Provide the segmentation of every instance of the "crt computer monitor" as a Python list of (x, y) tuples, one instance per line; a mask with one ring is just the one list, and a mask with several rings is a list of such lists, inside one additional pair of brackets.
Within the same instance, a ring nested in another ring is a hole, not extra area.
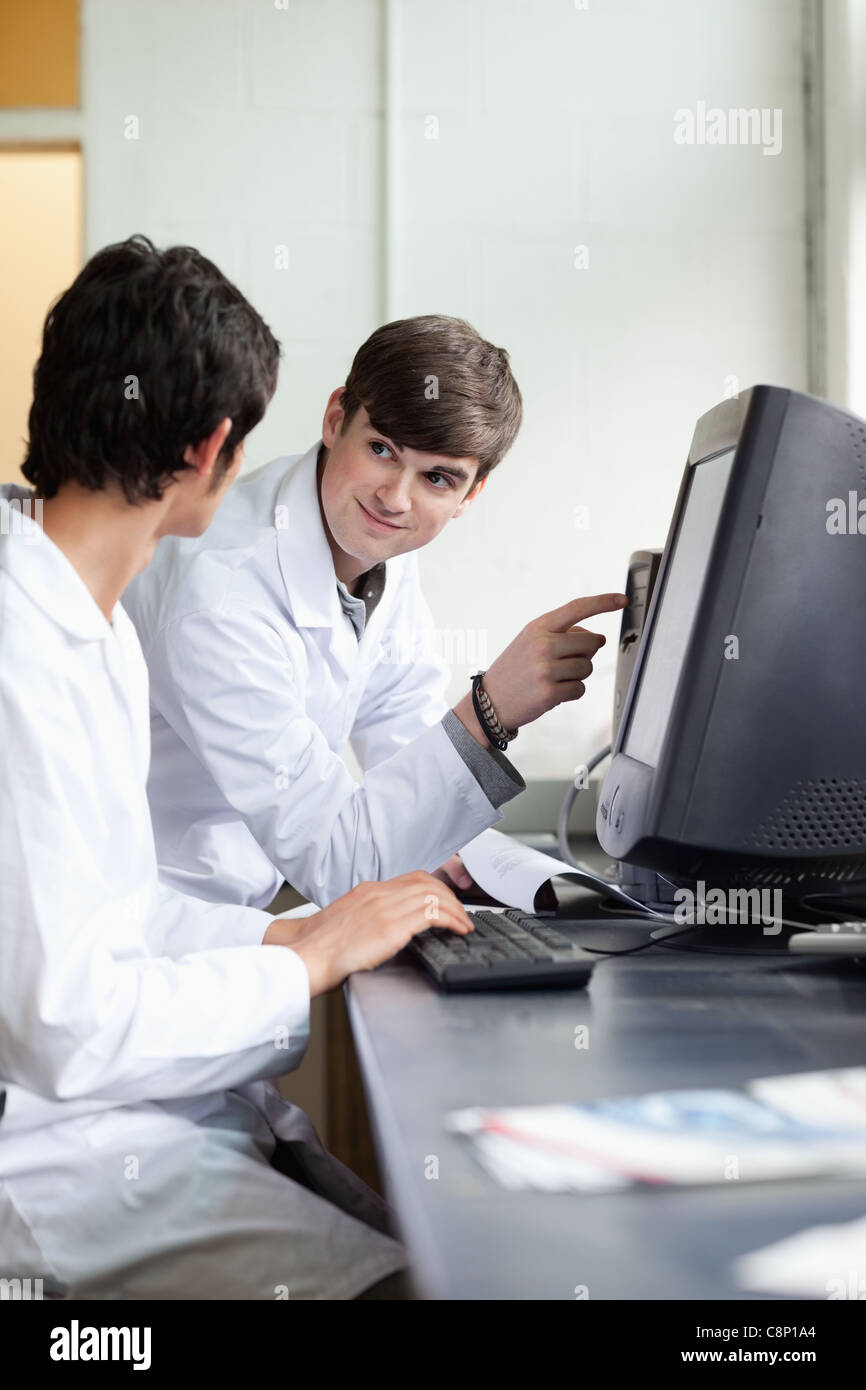
[(716, 406), (697, 423), (598, 810), (597, 837), (609, 856), (665, 874), (675, 882), (777, 887), (792, 897), (862, 899), (866, 888), (866, 421), (817, 397), (762, 384)]

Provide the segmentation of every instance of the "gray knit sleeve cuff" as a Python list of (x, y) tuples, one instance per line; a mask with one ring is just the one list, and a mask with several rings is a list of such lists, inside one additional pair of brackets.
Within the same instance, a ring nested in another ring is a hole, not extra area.
[(453, 711), (449, 710), (443, 717), (441, 723), (450, 740), (473, 775), (491, 804), (497, 809), (525, 789), (525, 782), (517, 770), (503, 754), (492, 746), (484, 749), (469, 732)]

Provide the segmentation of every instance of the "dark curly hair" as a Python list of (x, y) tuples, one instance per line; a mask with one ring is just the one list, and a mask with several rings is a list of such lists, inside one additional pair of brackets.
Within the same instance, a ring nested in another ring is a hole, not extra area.
[(219, 456), (222, 477), (238, 445), (263, 416), (276, 387), (280, 345), (261, 317), (219, 269), (192, 247), (178, 246), (159, 251), (146, 236), (137, 235), (97, 252), (51, 308), (45, 321), (41, 355), (34, 370), (34, 396), (29, 416), (29, 446), (21, 471), (42, 497), (50, 498), (70, 479), (95, 492), (117, 483), (130, 503), (159, 499), (175, 474), (189, 467), (183, 452), (211, 434), (223, 418), (231, 417), (232, 427)]

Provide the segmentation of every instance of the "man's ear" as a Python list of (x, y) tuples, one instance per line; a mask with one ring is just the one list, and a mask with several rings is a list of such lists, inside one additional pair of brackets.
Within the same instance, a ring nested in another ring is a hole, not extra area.
[(210, 434), (194, 445), (189, 445), (185, 448), (183, 458), (199, 475), (205, 482), (212, 476), (216, 462), (231, 430), (232, 420), (226, 416)]
[(456, 509), (451, 518), (453, 519), (460, 517), (477, 498), (485, 487), (487, 480), (487, 475), (480, 482), (474, 485), (470, 491)]
[(328, 399), (323, 419), (322, 432), (322, 437), (325, 447), (331, 449), (335, 438), (342, 425), (343, 415), (342, 398), (345, 387), (340, 387), (333, 390)]

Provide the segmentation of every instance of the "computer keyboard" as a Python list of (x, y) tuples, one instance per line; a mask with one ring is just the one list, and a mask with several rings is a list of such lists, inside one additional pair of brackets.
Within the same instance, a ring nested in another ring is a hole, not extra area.
[(544, 988), (585, 985), (596, 959), (582, 950), (561, 933), (550, 919), (536, 917), (516, 910), (502, 912), (474, 911), (468, 914), (476, 930), (464, 937), (444, 928), (432, 928), (415, 936), (409, 944), (412, 952), (441, 988), (448, 991), (511, 988)]

